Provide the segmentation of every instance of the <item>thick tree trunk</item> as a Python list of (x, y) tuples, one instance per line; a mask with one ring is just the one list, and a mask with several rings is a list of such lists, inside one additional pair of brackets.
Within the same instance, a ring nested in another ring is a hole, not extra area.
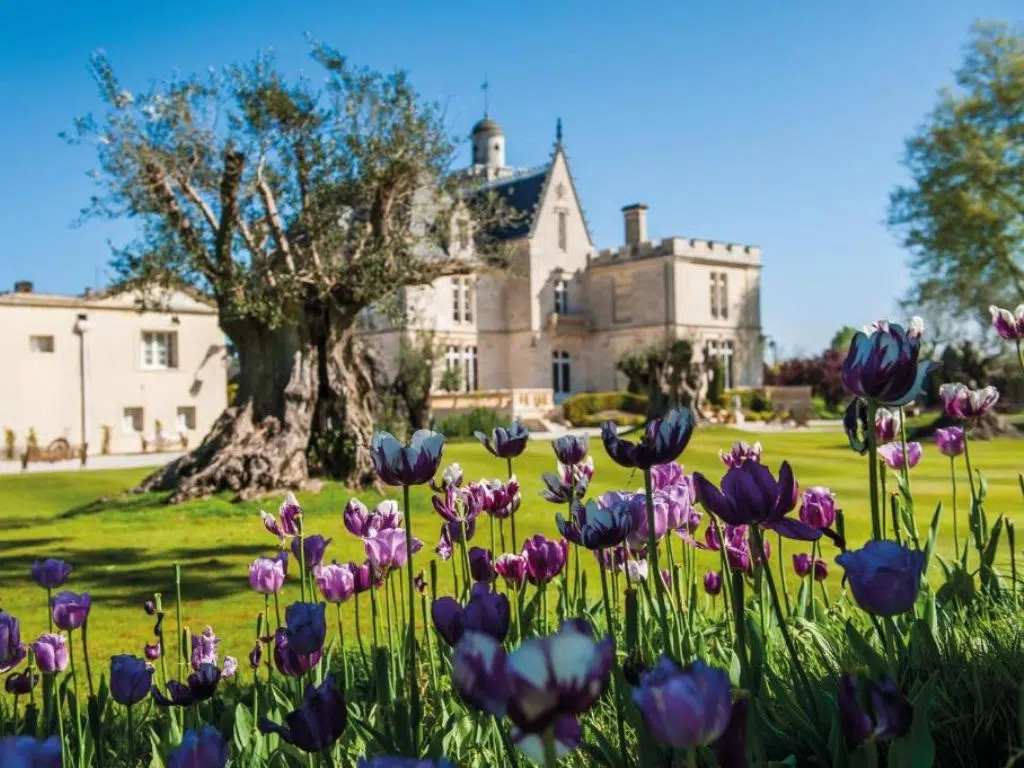
[(221, 490), (233, 490), (236, 499), (248, 499), (283, 489), (297, 490), (311, 487), (313, 476), (324, 475), (360, 485), (373, 479), (369, 447), (376, 401), (374, 381), (376, 366), (372, 355), (353, 336), (351, 319), (318, 309), (273, 330), (248, 319), (223, 323), (239, 354), (239, 389), (234, 404), (226, 409), (197, 448), (146, 477), (139, 490), (174, 491), (168, 500), (173, 503), (202, 497)]

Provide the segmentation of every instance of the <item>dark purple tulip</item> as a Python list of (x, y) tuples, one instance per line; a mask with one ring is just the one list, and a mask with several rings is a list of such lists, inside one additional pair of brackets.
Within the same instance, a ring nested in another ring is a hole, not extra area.
[(842, 368), (842, 379), (845, 387), (852, 394), (885, 406), (902, 406), (917, 398), (922, 392), (926, 378), (933, 365), (930, 361), (919, 362), (920, 334), (912, 328), (908, 331), (899, 325), (880, 320), (869, 335), (859, 331), (854, 336)]
[(879, 447), (876, 452), (890, 469), (897, 470), (903, 469), (905, 462), (909, 468), (915, 467), (922, 457), (923, 451), (920, 442), (908, 442), (905, 454), (902, 443), (893, 442)]
[(153, 701), (160, 706), (188, 706), (212, 698), (215, 693), (222, 674), (220, 669), (214, 664), (204, 663), (188, 677), (187, 684), (172, 680), (167, 682), (168, 697), (155, 684), (151, 690)]
[(935, 432), (935, 439), (938, 450), (944, 455), (952, 458), (960, 455), (964, 452), (965, 446), (965, 434), (963, 429), (959, 427), (951, 427), (949, 428), (938, 428)]
[(964, 421), (976, 421), (988, 413), (999, 400), (999, 392), (993, 385), (976, 390), (972, 390), (962, 384), (956, 383), (946, 383), (941, 386), (939, 392), (946, 414), (952, 418)]
[(665, 417), (651, 420), (637, 444), (618, 437), (617, 425), (612, 420), (602, 424), (602, 441), (609, 456), (620, 465), (629, 468), (649, 469), (656, 465), (674, 462), (686, 447), (693, 433), (694, 423), (689, 409), (673, 409), (667, 413)]
[[(554, 720), (551, 729), (554, 741), (556, 759), (560, 759), (575, 750), (582, 742), (582, 728), (577, 717), (570, 715), (564, 715)], [(511, 738), (521, 752), (537, 763), (543, 765), (545, 761), (543, 735), (526, 731), (514, 726), (510, 733)]]
[(767, 538), (762, 539), (763, 549), (763, 558), (759, 558), (751, 549), (751, 541), (749, 535), (749, 530), (747, 526), (726, 526), (725, 534), (726, 540), (726, 556), (729, 566), (734, 570), (744, 571), (749, 574), (753, 572), (753, 562), (766, 562), (770, 559), (771, 550), (770, 543)]
[(762, 454), (762, 447), (760, 442), (756, 442), (752, 445), (741, 440), (737, 440), (728, 452), (720, 450), (719, 455), (720, 460), (728, 467), (737, 466), (748, 460), (754, 461), (760, 463)]
[(529, 436), (529, 432), (519, 420), (514, 420), (508, 429), (500, 427), (494, 429), (490, 438), (482, 432), (478, 431), (474, 433), (475, 438), (482, 443), (486, 449), (496, 457), (508, 459), (518, 457), (525, 449)]
[(160, 658), (162, 654), (162, 649), (160, 643), (156, 643), (144, 645), (144, 654), (147, 659), (151, 661), (154, 661)]
[(353, 574), (350, 566), (333, 563), (326, 566), (319, 566), (314, 573), (317, 585), (324, 599), (329, 602), (339, 604), (347, 601), (355, 594), (355, 588)]
[(152, 684), (153, 670), (144, 660), (131, 655), (123, 654), (111, 657), (110, 672), (110, 692), (115, 701), (124, 706), (130, 706), (142, 700), (149, 692)]
[(429, 759), (423, 759), (393, 756), (376, 756), (372, 757), (360, 757), (357, 764), (357, 768), (457, 768), (448, 758)]
[[(802, 578), (806, 577), (811, 573), (812, 565), (812, 556), (806, 553), (793, 554), (793, 564), (795, 573)], [(819, 558), (814, 558), (813, 563), (814, 580), (821, 582), (825, 580), (828, 574), (827, 565), (824, 561)]]
[(204, 665), (217, 665), (218, 661), (217, 647), (220, 641), (213, 632), (212, 627), (207, 626), (201, 635), (192, 635), (191, 665), (194, 671), (198, 671)]
[(452, 677), (455, 688), (466, 703), (474, 708), (491, 713), (499, 717), (505, 715), (509, 694), (509, 687), (506, 668), (507, 656), (499, 641), (489, 635), (479, 632), (466, 632), (454, 648), (452, 659)]
[(275, 665), (280, 673), (290, 677), (298, 678), (303, 676), (306, 672), (318, 663), (322, 654), (319, 650), (309, 654), (301, 654), (289, 645), (287, 630), (280, 627), (275, 633), (273, 655)]
[(449, 646), (454, 646), (462, 636), (464, 629), (462, 625), (462, 606), (453, 598), (449, 596), (443, 596), (433, 601), (431, 608), (432, 620), (435, 628)]
[(830, 528), (836, 520), (836, 508), (835, 497), (828, 488), (819, 486), (807, 488), (803, 494), (799, 511), (799, 517), (801, 521), (812, 528), (823, 529)]
[(698, 542), (697, 547), (713, 551), (721, 551), (720, 530), (714, 525), (709, 523), (705, 530), (704, 538), (705, 542), (702, 547)]
[(68, 631), (80, 628), (88, 617), (91, 605), (91, 599), (88, 593), (77, 594), (70, 592), (60, 592), (51, 599), (52, 617), (55, 625), (61, 629)]
[(498, 557), (494, 565), (495, 571), (509, 584), (517, 587), (521, 586), (525, 582), (527, 570), (527, 558), (520, 554), (506, 553)]
[[(622, 504), (629, 509), (631, 516), (631, 529), (626, 542), (634, 552), (638, 551), (648, 546), (649, 540), (648, 534), (649, 526), (646, 504), (646, 497), (644, 493), (631, 493), (612, 491), (601, 495), (598, 499), (598, 505)], [(669, 508), (661, 494), (655, 493), (654, 508), (655, 538), (659, 542), (669, 530)]]
[(490, 481), (484, 480), (477, 484), (471, 484), (470, 490), (475, 496), (483, 511), (498, 519), (507, 519), (519, 509), (521, 502), (520, 486), (517, 479), (514, 475), (506, 481), (495, 479)]
[(496, 572), (493, 565), (493, 555), (489, 549), (478, 547), (472, 547), (469, 552), (468, 556), (470, 565), (470, 572), (474, 581), (479, 582), (492, 582), (496, 577)]
[(353, 583), (355, 594), (364, 593), (374, 586), (374, 580), (373, 568), (368, 561), (361, 564), (350, 562), (349, 567), (353, 577)]
[(527, 577), (532, 584), (537, 585), (545, 584), (561, 572), (567, 560), (568, 548), (568, 542), (558, 542), (548, 539), (539, 533), (525, 540), (522, 551), (527, 561)]
[(69, 649), (65, 638), (62, 634), (45, 633), (40, 636), (31, 646), (36, 665), (43, 674), (56, 674), (64, 671), (69, 664)]
[(510, 618), (510, 609), (508, 600), (505, 595), (490, 591), (486, 584), (476, 584), (472, 591), (471, 598), (464, 609), (452, 597), (443, 597), (434, 601), (431, 608), (432, 620), (439, 633), (450, 646), (456, 645), (466, 631), (482, 632), (500, 641), (504, 640), (509, 628)]
[[(632, 550), (624, 544), (608, 550), (594, 552), (595, 556), (599, 561), (603, 560), (606, 568), (610, 569), (614, 568), (622, 570), (624, 565), (632, 559)], [(640, 550), (635, 553), (637, 558), (642, 559), (646, 558), (646, 550)]]
[(428, 587), (428, 584), (422, 569), (416, 575), (414, 578), (414, 587), (419, 594), (426, 595)]
[(858, 551), (845, 551), (834, 559), (845, 571), (845, 575), (857, 604), (868, 613), (880, 616), (894, 616), (912, 610), (918, 594), (925, 560), (925, 553), (909, 549), (889, 540), (872, 540)]
[(278, 593), (282, 588), (285, 577), (284, 565), (279, 559), (258, 558), (249, 565), (249, 584), (252, 589), (261, 594), (269, 595)]
[(0, 741), (0, 765), (16, 768), (61, 768), (62, 762), (62, 746), (59, 736), (52, 736), (45, 740), (37, 740), (30, 736), (14, 736)]
[(690, 748), (709, 745), (721, 736), (728, 725), (731, 712), (731, 686), (728, 674), (721, 670), (709, 667), (702, 660), (696, 660), (687, 670), (682, 670), (668, 656), (662, 656), (657, 665), (641, 677), (640, 686), (633, 690), (632, 699), (643, 715), (649, 732), (656, 742), (676, 748)]
[(447, 525), (442, 525), (439, 541), (435, 548), (435, 552), (442, 561), (448, 561), (451, 557), (453, 553), (453, 543)]
[(179, 747), (172, 752), (168, 764), (168, 768), (223, 768), (227, 765), (228, 749), (219, 731), (210, 726), (205, 726), (200, 731), (186, 730)]
[[(311, 570), (322, 564), (326, 548), (331, 543), (332, 539), (326, 539), (318, 534), (302, 538), (305, 560), (305, 566), (307, 570)], [(299, 539), (297, 538), (292, 540), (291, 550), (296, 560), (300, 561), (299, 546)]]
[(248, 656), (248, 661), (251, 669), (255, 670), (258, 669), (262, 660), (262, 644), (258, 639)]
[(68, 579), (72, 569), (71, 565), (62, 560), (49, 558), (43, 561), (35, 561), (31, 569), (31, 577), (38, 585), (46, 589), (54, 589), (64, 584)]
[(428, 430), (418, 430), (412, 435), (409, 445), (405, 448), (391, 433), (380, 431), (373, 435), (371, 446), (371, 457), (376, 471), (381, 480), (388, 485), (399, 486), (424, 484), (433, 479), (440, 463), (444, 444), (444, 436), (439, 433)]
[(146, 600), (143, 607), (146, 614), (153, 617), (156, 613), (156, 607), (155, 602), (151, 600)]
[(297, 653), (307, 655), (321, 651), (326, 637), (326, 619), (325, 615), (326, 605), (322, 603), (311, 603), (297, 602), (287, 606), (285, 614), (285, 621), (289, 647)]
[(24, 672), (9, 674), (5, 680), (5, 690), (12, 695), (26, 695), (30, 693), (35, 686), (39, 679), (39, 675), (29, 670)]
[(468, 521), (476, 518), (482, 510), (484, 498), (483, 494), (474, 492), (474, 486), (465, 489), (450, 485), (442, 496), (436, 495), (432, 497), (432, 503), (436, 512), (446, 521), (453, 522)]
[(577, 501), (584, 497), (594, 473), (593, 457), (587, 456), (584, 460), (574, 465), (567, 465), (557, 462), (557, 473), (544, 473), (541, 478), (545, 486), (545, 490), (541, 494), (547, 501), (558, 504), (566, 504), (573, 496)]
[(557, 459), (560, 463), (568, 467), (572, 467), (584, 461), (588, 452), (588, 440), (585, 435), (579, 436), (569, 434), (558, 438), (552, 441), (551, 445)]
[(895, 683), (889, 677), (882, 677), (878, 683), (845, 672), (840, 678), (838, 694), (841, 726), (849, 741), (854, 744), (869, 739), (887, 741), (902, 737), (909, 731), (913, 720), (913, 707)]
[(787, 538), (810, 541), (817, 540), (822, 535), (821, 531), (798, 520), (785, 516), (797, 505), (797, 485), (788, 462), (782, 462), (777, 482), (766, 466), (748, 460), (738, 467), (731, 467), (723, 477), (721, 492), (700, 473), (694, 473), (694, 479), (698, 499), (707, 510), (726, 523), (735, 526), (756, 524), (765, 529), (772, 530)]
[[(408, 558), (406, 535), (404, 529), (387, 529), (381, 531), (375, 536), (364, 539), (364, 547), (369, 562), (375, 570), (381, 573), (386, 573), (391, 570), (400, 568), (406, 565)], [(414, 537), (412, 541), (414, 554), (422, 549), (422, 541)]]
[(7, 672), (17, 666), (27, 656), (27, 649), (20, 639), (20, 621), (10, 614), (0, 611), (0, 674)]
[(442, 525), (448, 534), (449, 539), (454, 543), (469, 542), (474, 538), (477, 525), (477, 518), (474, 517), (464, 522), (460, 521), (447, 521)]
[(710, 747), (718, 766), (733, 768), (748, 768), (749, 762), (747, 755), (747, 741), (749, 700), (744, 697), (733, 702), (729, 718), (729, 723), (725, 731)]
[(722, 588), (722, 574), (718, 571), (708, 570), (705, 574), (703, 580), (704, 589), (706, 593), (712, 596), (718, 595)]
[(994, 306), (990, 306), (991, 324), (1001, 338), (1011, 341), (1024, 340), (1024, 303), (1016, 308), (1014, 312)]
[(343, 694), (336, 684), (333, 675), (328, 675), (319, 687), (307, 686), (301, 706), (285, 716), (286, 725), (282, 726), (261, 717), (258, 728), (264, 733), (276, 733), (285, 741), (308, 753), (316, 753), (327, 749), (340, 738), (347, 724), (347, 710)]
[(570, 521), (566, 520), (561, 513), (556, 513), (556, 524), (562, 536), (576, 544), (592, 550), (612, 548), (622, 543), (630, 533), (634, 525), (632, 500), (606, 493), (597, 502), (590, 500), (584, 505), (578, 502), (574, 503)]
[(881, 445), (891, 442), (899, 438), (901, 431), (901, 418), (898, 411), (894, 411), (884, 408), (878, 408), (875, 417), (875, 424), (876, 444)]

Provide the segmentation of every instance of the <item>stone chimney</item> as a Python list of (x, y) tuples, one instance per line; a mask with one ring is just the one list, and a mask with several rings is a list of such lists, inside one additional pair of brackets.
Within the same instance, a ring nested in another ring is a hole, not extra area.
[(634, 203), (623, 208), (625, 231), (625, 245), (634, 246), (648, 241), (647, 226), (647, 214), (648, 206), (643, 203)]
[(14, 285), (14, 293), (32, 293), (34, 288), (32, 281), (23, 281), (16, 281)]

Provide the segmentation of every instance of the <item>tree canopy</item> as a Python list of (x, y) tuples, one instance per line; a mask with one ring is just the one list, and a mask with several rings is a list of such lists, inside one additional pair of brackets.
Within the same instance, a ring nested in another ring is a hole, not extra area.
[(905, 304), (935, 319), (969, 315), (986, 324), (989, 304), (1014, 305), (1024, 302), (1024, 30), (999, 23), (980, 23), (975, 25), (961, 68), (956, 72), (956, 88), (942, 91), (938, 103), (919, 130), (907, 140), (904, 163), (911, 179), (891, 194), (888, 221), (912, 255), (909, 263), (913, 280)]

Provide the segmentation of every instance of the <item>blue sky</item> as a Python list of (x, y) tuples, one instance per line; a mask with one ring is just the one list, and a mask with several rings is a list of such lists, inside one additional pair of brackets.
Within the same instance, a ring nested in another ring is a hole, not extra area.
[(963, 43), (974, 18), (1015, 20), (1020, 16), (1019, 0), (811, 2), (592, 2), (442, 3), (181, 0), (171, 3), (0, 2), (0, 166), (5, 180), (0, 192), (0, 287), (28, 278), (45, 291), (77, 292), (102, 280), (111, 241), (122, 242), (131, 235), (131, 222), (73, 224), (93, 189), (86, 173), (95, 161), (89, 148), (67, 147), (56, 134), (99, 104), (86, 67), (90, 52), (105, 48), (126, 86), (137, 89), (173, 73), (189, 73), (250, 58), (258, 50), (273, 48), (287, 71), (313, 73), (304, 34), (329, 42), (357, 63), (384, 70), (407, 68), (421, 93), (446, 104), (451, 130), (464, 136), (482, 111), (481, 83), (486, 72), (491, 84), (491, 114), (505, 127), (509, 163), (528, 166), (544, 162), (551, 148), (556, 117), (563, 118), (566, 147), (598, 248), (622, 242), (621, 205), (640, 200), (648, 203), (650, 236), (680, 235), (760, 245), (764, 251), (763, 326), (786, 353), (818, 351), (842, 324), (859, 325), (894, 313), (895, 298), (906, 288), (905, 255), (883, 224), (888, 193), (904, 177), (899, 163), (904, 138), (920, 123), (960, 62)]

